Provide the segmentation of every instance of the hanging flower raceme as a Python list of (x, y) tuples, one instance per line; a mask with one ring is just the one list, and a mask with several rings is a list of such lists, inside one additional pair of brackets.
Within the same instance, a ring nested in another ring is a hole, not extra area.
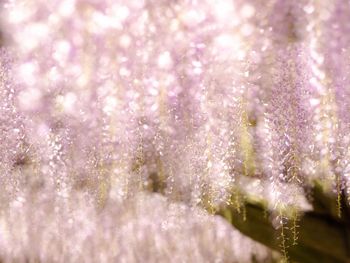
[[(244, 246), (250, 249), (249, 256), (257, 245), (247, 241), (217, 218), (206, 215), (231, 206), (245, 218), (244, 205), (246, 201), (260, 200), (271, 214), (273, 226), (282, 230), (282, 252), (286, 252), (285, 227), (291, 218), (294, 223), (292, 232), (296, 240), (296, 222), (301, 214), (311, 208), (303, 192), (319, 182), (329, 192), (337, 192), (340, 213), (340, 195), (343, 190), (349, 194), (349, 92), (347, 88), (349, 63), (347, 24), (350, 7), (339, 0), (327, 5), (315, 0), (290, 1), (220, 0), (189, 1), (141, 0), (96, 1), (90, 0), (8, 0), (2, 4), (1, 20), (7, 47), (0, 50), (0, 144), (1, 209), (0, 230), (14, 234), (0, 239), (0, 254), (7, 260), (78, 261), (122, 261), (135, 262), (145, 259), (149, 261), (171, 261), (168, 250), (173, 248), (181, 254), (175, 261), (249, 261), (234, 249), (233, 240), (244, 239)], [(229, 242), (217, 252), (207, 247), (210, 242)], [(135, 247), (134, 255), (121, 245), (124, 238)], [(264, 247), (259, 247), (258, 258), (268, 257)], [(31, 253), (28, 245), (38, 240), (36, 249)], [(176, 229), (174, 217), (184, 220)], [(37, 215), (28, 216), (33, 209), (40, 211)], [(78, 251), (90, 251), (89, 258)], [(47, 213), (47, 226), (41, 223)], [(158, 208), (159, 218), (151, 211)], [(14, 245), (23, 238), (22, 246)], [(146, 237), (149, 228), (153, 236)], [(192, 258), (189, 248), (196, 252)], [(53, 244), (46, 243), (53, 236)]]

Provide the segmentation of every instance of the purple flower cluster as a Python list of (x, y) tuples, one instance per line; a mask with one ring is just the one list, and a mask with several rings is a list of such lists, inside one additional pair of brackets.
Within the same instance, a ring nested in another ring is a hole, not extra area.
[[(0, 22), (7, 44), (0, 51), (0, 210), (0, 255), (6, 260), (24, 261), (26, 256), (32, 260), (86, 262), (110, 262), (114, 259), (124, 262), (137, 262), (146, 257), (149, 263), (169, 261), (169, 250), (181, 251), (183, 258), (173, 261), (204, 262), (226, 262), (236, 257), (239, 262), (250, 262), (231, 246), (223, 247), (219, 252), (205, 246), (213, 242), (233, 242), (242, 238), (218, 219), (205, 214), (202, 208), (212, 211), (231, 202), (234, 195), (265, 200), (271, 210), (280, 211), (292, 207), (300, 211), (310, 208), (301, 191), (304, 187), (319, 182), (339, 193), (344, 189), (350, 197), (350, 94), (348, 73), (350, 68), (349, 31), (350, 5), (338, 0), (326, 5), (322, 1), (244, 0), (167, 1), (163, 0), (51, 0), (7, 0), (2, 5)], [(132, 255), (122, 245), (124, 239), (140, 252)], [(185, 221), (180, 224), (181, 231), (176, 234), (175, 217)], [(254, 254), (255, 243), (244, 241), (245, 246)], [(39, 247), (32, 252), (28, 247), (33, 241)], [(258, 253), (262, 259), (267, 252), (259, 246)], [(194, 233), (193, 244), (185, 239)], [(187, 245), (195, 250), (193, 258), (188, 250)], [(152, 209), (158, 209), (159, 218), (155, 218)], [(154, 237), (145, 237), (148, 228)], [(156, 225), (168, 229), (156, 231)], [(89, 256), (81, 250), (92, 252)], [(114, 243), (115, 249), (107, 248)]]

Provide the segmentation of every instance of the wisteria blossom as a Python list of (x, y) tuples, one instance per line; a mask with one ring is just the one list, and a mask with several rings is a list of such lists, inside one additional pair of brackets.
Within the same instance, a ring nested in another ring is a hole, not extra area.
[[(310, 191), (320, 184), (325, 193), (336, 198), (338, 218), (350, 201), (350, 91), (349, 87), (350, 51), (350, 3), (340, 0), (333, 1), (237, 0), (116, 0), (6, 0), (0, 4), (0, 215), (0, 261), (7, 262), (273, 262), (289, 260), (288, 246), (297, 244), (299, 219), (315, 208)], [(247, 237), (224, 219), (233, 220), (226, 212), (231, 208), (247, 221), (246, 204), (262, 204), (269, 221), (275, 229), (279, 253)]]

